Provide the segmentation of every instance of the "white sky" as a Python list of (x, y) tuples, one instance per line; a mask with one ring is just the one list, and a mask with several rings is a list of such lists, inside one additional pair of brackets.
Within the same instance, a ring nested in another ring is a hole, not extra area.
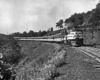
[(5, 33), (20, 32), (27, 31), (27, 32), (31, 30), (37, 31), (42, 30), (46, 30), (51, 27), (55, 27), (56, 23), (57, 22), (61, 19), (65, 19), (64, 20), (69, 17), (76, 12), (76, 13), (87, 12), (88, 10), (92, 10), (94, 7), (95, 9), (95, 7), (99, 0), (0, 0), (0, 33)]

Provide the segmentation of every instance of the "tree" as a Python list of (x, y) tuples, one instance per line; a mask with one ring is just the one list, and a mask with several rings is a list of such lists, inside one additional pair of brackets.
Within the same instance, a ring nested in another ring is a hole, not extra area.
[(22, 35), (24, 36), (22, 37), (27, 37), (27, 32), (25, 30)]
[(93, 9), (90, 15), (88, 20), (88, 24), (93, 24), (91, 25), (98, 26), (100, 23), (100, 3), (98, 3), (95, 9)]
[(46, 31), (42, 31), (41, 34), (41, 36), (43, 36), (47, 34), (47, 32)]
[(51, 32), (53, 32), (53, 27), (51, 27)]
[(69, 18), (71, 19), (69, 19), (72, 24), (73, 22), (74, 28), (76, 28), (81, 25), (83, 24), (84, 18), (83, 16), (85, 15), (83, 13), (79, 14), (76, 14), (76, 13)]
[(72, 16), (65, 20), (65, 23), (68, 29), (78, 29), (80, 25), (81, 26), (83, 24), (84, 20), (84, 14), (86, 13), (80, 13), (78, 14), (76, 13), (72, 15)]
[(14, 32), (16, 33), (12, 33), (11, 36), (18, 37), (22, 37), (22, 34), (18, 32)]
[(56, 27), (61, 28), (59, 29), (63, 28), (63, 19), (59, 20), (56, 24)]
[(28, 37), (33, 37), (34, 35), (34, 31), (31, 30), (27, 33)]
[(52, 27), (48, 29), (48, 32), (53, 32), (53, 27)]

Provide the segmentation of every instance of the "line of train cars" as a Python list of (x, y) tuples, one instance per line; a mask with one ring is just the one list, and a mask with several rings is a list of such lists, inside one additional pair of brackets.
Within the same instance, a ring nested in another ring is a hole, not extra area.
[(66, 34), (61, 32), (54, 35), (47, 36), (37, 37), (13, 37), (17, 40), (32, 40), (37, 41), (50, 42), (55, 42), (67, 44), (73, 46), (82, 46), (83, 44), (83, 35), (81, 31), (70, 31), (67, 33)]

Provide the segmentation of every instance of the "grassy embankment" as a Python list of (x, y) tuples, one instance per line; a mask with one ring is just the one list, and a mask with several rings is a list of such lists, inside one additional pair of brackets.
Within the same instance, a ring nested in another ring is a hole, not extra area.
[[(25, 59), (24, 57), (24, 60), (20, 62), (18, 67), (19, 71), (18, 69), (16, 80), (52, 80), (56, 77), (60, 75), (61, 75), (61, 74), (57, 72), (57, 67), (61, 66), (61, 65), (65, 64), (64, 60), (65, 52), (62, 47), (58, 44), (45, 43), (37, 42), (31, 42), (25, 41), (27, 42), (18, 42), (22, 45), (19, 46), (23, 46), (21, 52), (22, 53), (26, 54), (27, 55)], [(25, 46), (26, 45), (28, 46)]]
[[(4, 59), (11, 62), (9, 63), (16, 64), (17, 64), (17, 73), (16, 80), (67, 80), (100, 80), (100, 68), (93, 67), (96, 65), (100, 65), (100, 63), (90, 57), (79, 51), (75, 50), (74, 49), (67, 46), (61, 47), (61, 45), (53, 43), (34, 42), (32, 41), (20, 41), (17, 43), (12, 39), (14, 38), (7, 39), (9, 40), (4, 41), (4, 39), (0, 47), (0, 49), (5, 56), (6, 58)], [(10, 58), (11, 54), (16, 55), (16, 54), (21, 55), (19, 59), (17, 56), (17, 60), (15, 56), (15, 58), (18, 62), (18, 64), (13, 62), (13, 60), (12, 62), (13, 56), (11, 57)]]
[(21, 49), (17, 42), (18, 41), (15, 41), (13, 37), (6, 35), (0, 34), (0, 53), (4, 54), (3, 55), (3, 58), (4, 62), (9, 63), (11, 65), (17, 65), (20, 60), (22, 57), (21, 52), (20, 54), (20, 49)]
[(6, 61), (6, 63), (11, 65), (9, 66), (15, 65), (16, 69), (17, 67), (17, 73), (16, 71), (17, 75), (16, 80), (23, 80), (21, 79), (27, 80), (38, 79), (36, 80), (43, 79), (52, 79), (59, 75), (59, 73), (57, 73), (56, 68), (57, 67), (63, 64), (64, 60), (63, 59), (64, 54), (65, 56), (65, 51), (63, 50), (62, 49), (58, 44), (53, 44), (37, 42), (29, 41), (20, 41), (18, 42), (14, 40), (11, 36), (1, 35), (0, 36), (0, 51), (3, 55), (4, 56), (3, 59), (5, 63)]

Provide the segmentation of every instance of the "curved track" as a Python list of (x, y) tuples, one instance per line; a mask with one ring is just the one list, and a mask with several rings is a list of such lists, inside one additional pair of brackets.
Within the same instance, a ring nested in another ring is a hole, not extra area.
[(78, 50), (88, 55), (93, 58), (99, 62), (100, 62), (100, 49), (91, 47), (73, 47), (73, 48)]

